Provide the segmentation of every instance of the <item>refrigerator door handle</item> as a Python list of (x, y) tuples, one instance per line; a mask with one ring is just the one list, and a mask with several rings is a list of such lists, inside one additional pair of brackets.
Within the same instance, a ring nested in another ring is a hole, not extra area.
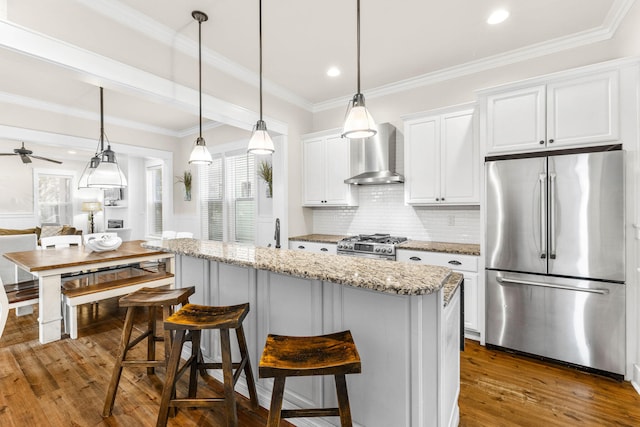
[(603, 295), (609, 294), (609, 289), (586, 288), (582, 288), (571, 286), (561, 285), (546, 283), (531, 281), (515, 279), (506, 278), (498, 276), (495, 280), (500, 284), (515, 284), (535, 286), (542, 287), (559, 289), (575, 291), (591, 293)]
[(539, 238), (541, 251), (539, 255), (541, 259), (545, 259), (547, 255), (546, 250), (547, 243), (546, 242), (546, 198), (546, 183), (547, 175), (543, 173), (539, 175), (540, 191), (540, 201), (539, 205), (540, 211), (539, 213), (540, 215)]
[(550, 207), (549, 220), (549, 236), (550, 244), (549, 253), (550, 251), (549, 258), (552, 259), (556, 259), (556, 232), (555, 228), (556, 226), (555, 189), (555, 185), (556, 173), (549, 173), (549, 203)]

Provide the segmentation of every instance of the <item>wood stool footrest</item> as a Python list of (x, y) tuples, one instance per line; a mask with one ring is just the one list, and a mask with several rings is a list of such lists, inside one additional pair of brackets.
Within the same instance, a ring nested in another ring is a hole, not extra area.
[(127, 351), (129, 350), (146, 338), (151, 335), (151, 331), (148, 331), (148, 330), (133, 340), (129, 342), (126, 349)]
[(164, 360), (151, 361), (135, 360), (126, 360), (122, 362), (122, 366), (133, 367), (165, 367), (166, 365), (166, 361)]
[(197, 407), (202, 408), (209, 408), (225, 404), (225, 400), (221, 397), (222, 398), (195, 398), (191, 399), (187, 398), (172, 399), (168, 406), (172, 407), (193, 408)]
[(299, 409), (281, 410), (281, 418), (287, 418), (310, 417), (318, 417), (337, 416), (341, 415), (338, 408), (311, 408), (307, 409)]

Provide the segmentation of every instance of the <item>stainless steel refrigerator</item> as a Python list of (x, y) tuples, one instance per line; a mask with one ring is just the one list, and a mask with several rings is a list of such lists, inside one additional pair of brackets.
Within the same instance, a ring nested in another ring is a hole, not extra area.
[(625, 255), (624, 216), (624, 152), (617, 145), (605, 147), (610, 151), (590, 152), (562, 151), (486, 158), (486, 343), (619, 375), (625, 374)]

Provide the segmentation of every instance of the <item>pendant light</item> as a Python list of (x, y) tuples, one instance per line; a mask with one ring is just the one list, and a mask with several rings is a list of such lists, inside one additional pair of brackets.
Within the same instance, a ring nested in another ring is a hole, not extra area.
[(201, 52), (202, 48), (201, 35), (201, 26), (202, 22), (207, 21), (208, 17), (204, 12), (198, 11), (192, 11), (192, 17), (198, 22), (199, 30), (199, 135), (194, 144), (189, 160), (189, 164), (199, 164), (210, 165), (212, 162), (212, 157), (206, 146), (206, 142), (202, 136), (202, 67)]
[(367, 138), (373, 136), (377, 133), (376, 125), (371, 115), (365, 105), (365, 99), (360, 89), (360, 0), (357, 0), (357, 92), (348, 104), (346, 118), (343, 129), (342, 136), (350, 139)]
[(247, 152), (254, 154), (272, 154), (275, 150), (273, 142), (267, 130), (266, 124), (263, 120), (263, 106), (262, 83), (262, 0), (259, 0), (259, 119), (256, 124), (249, 142), (248, 148)]
[(100, 86), (100, 126), (99, 151), (91, 158), (82, 175), (79, 181), (78, 188), (100, 188), (104, 189), (123, 188), (127, 186), (127, 179), (117, 163), (115, 153), (111, 148), (109, 142), (106, 150), (104, 147), (104, 140), (105, 136), (104, 127), (103, 98), (103, 88)]

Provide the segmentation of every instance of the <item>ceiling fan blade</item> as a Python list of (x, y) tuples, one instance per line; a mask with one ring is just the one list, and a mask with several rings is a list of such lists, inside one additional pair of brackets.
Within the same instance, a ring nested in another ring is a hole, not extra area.
[(0, 153), (0, 156), (12, 156), (17, 155), (17, 153)]
[(58, 164), (62, 164), (62, 162), (60, 161), (55, 160), (38, 156), (32, 155), (28, 157), (31, 157), (37, 159), (38, 159), (51, 162)]
[(26, 155), (24, 154), (20, 154), (20, 157), (23, 163), (28, 164), (28, 163), (32, 163), (31, 159)]

